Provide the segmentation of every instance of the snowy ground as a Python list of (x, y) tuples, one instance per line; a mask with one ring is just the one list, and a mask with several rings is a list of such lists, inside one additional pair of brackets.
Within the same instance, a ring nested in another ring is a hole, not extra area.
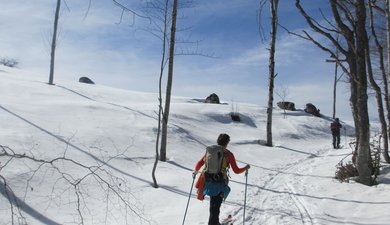
[[(42, 166), (27, 159), (0, 158), (0, 177), (5, 178), (14, 195), (4, 188), (4, 179), (0, 179), (0, 224), (22, 224), (142, 224), (165, 225), (182, 224), (184, 214), (192, 182), (192, 171), (196, 163), (205, 151), (205, 146), (214, 144), (218, 133), (229, 133), (232, 140), (229, 148), (235, 155), (240, 167), (248, 163), (252, 166), (248, 175), (246, 214), (245, 225), (277, 224), (390, 224), (390, 168), (385, 166), (379, 179), (380, 185), (368, 187), (353, 182), (341, 183), (333, 178), (336, 164), (352, 151), (347, 148), (332, 150), (329, 129), (330, 119), (313, 117), (299, 110), (285, 114), (280, 110), (274, 109), (273, 133), (274, 147), (265, 147), (258, 144), (265, 137), (266, 108), (260, 106), (240, 103), (215, 105), (202, 103), (198, 98), (184, 98), (174, 97), (172, 101), (167, 155), (169, 159), (166, 163), (159, 162), (157, 172), (158, 190), (152, 187), (151, 173), (155, 155), (155, 135), (157, 124), (157, 94), (132, 92), (96, 85), (90, 85), (58, 80), (54, 86), (47, 85), (46, 77), (39, 77), (20, 70), (0, 67), (0, 145), (7, 146), (15, 152), (39, 159), (51, 160), (62, 156), (73, 161), (62, 161), (53, 163), (58, 170), (47, 164)], [(245, 176), (231, 173), (231, 194), (221, 208), (221, 217), (232, 214), (236, 225), (243, 224)], [(208, 198), (202, 202), (194, 198), (197, 190), (193, 189), (185, 224), (207, 224), (208, 212)], [(131, 208), (126, 208), (120, 199), (85, 168), (77, 166), (75, 162), (90, 166), (101, 166), (94, 172), (118, 187), (117, 191), (123, 196)], [(229, 114), (237, 106), (243, 120), (240, 124), (231, 121)], [(6, 198), (7, 194), (12, 197), (11, 203), (20, 205), (20, 213)], [(343, 131), (342, 143), (345, 147), (347, 141)], [(354, 130), (346, 125), (348, 135)], [(116, 177), (107, 176), (106, 171)]]

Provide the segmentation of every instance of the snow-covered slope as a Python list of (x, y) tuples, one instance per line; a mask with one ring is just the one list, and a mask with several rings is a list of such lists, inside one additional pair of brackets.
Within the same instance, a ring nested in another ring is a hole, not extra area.
[[(368, 187), (355, 183), (340, 183), (333, 178), (336, 164), (352, 151), (348, 148), (332, 150), (329, 128), (330, 119), (312, 117), (301, 110), (285, 113), (275, 107), (273, 121), (273, 133), (274, 147), (270, 148), (259, 144), (265, 140), (266, 109), (260, 106), (242, 103), (206, 104), (197, 99), (174, 97), (172, 101), (167, 155), (170, 160), (158, 163), (156, 175), (160, 189), (152, 188), (152, 169), (155, 156), (155, 145), (157, 122), (157, 94), (135, 92), (115, 89), (98, 85), (91, 85), (59, 80), (52, 86), (46, 84), (46, 80), (17, 69), (0, 67), (0, 145), (5, 146), (0, 151), (31, 158), (18, 159), (10, 157), (0, 156), (0, 224), (66, 224), (182, 224), (184, 214), (192, 182), (192, 171), (195, 164), (205, 152), (205, 146), (214, 144), (219, 133), (228, 133), (231, 137), (229, 148), (235, 155), (240, 167), (248, 163), (252, 166), (248, 175), (246, 213), (246, 224), (388, 224), (390, 220), (390, 182), (389, 169), (385, 167), (378, 186)], [(244, 207), (245, 176), (231, 173), (231, 193), (221, 208), (221, 218), (231, 213), (235, 220), (234, 224), (242, 224)], [(207, 224), (208, 212), (208, 198), (202, 202), (194, 198), (197, 191), (193, 188), (185, 224)], [(243, 122), (233, 122), (230, 118), (231, 108), (238, 108)], [(346, 137), (343, 130), (342, 144), (346, 147)], [(354, 130), (346, 124), (348, 134)], [(20, 205), (20, 212), (15, 205)]]

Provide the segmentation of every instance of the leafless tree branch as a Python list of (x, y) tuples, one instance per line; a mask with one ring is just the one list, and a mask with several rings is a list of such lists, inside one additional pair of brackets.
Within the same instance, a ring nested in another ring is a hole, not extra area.
[[(12, 225), (16, 219), (25, 221), (22, 208), (18, 203), (20, 200), (15, 199), (17, 195), (8, 184), (7, 179), (3, 172), (13, 161), (22, 162), (29, 166), (28, 178), (26, 180), (26, 187), (24, 197), (26, 200), (27, 192), (34, 190), (31, 183), (38, 176), (43, 176), (38, 178), (44, 180), (48, 177), (58, 176), (52, 185), (52, 192), (49, 197), (51, 199), (61, 199), (64, 192), (69, 192), (73, 189), (74, 203), (70, 199), (70, 204), (75, 204), (75, 209), (79, 218), (77, 223), (82, 224), (86, 223), (85, 211), (93, 211), (89, 206), (88, 201), (93, 193), (89, 193), (90, 186), (89, 182), (95, 181), (101, 192), (105, 193), (106, 198), (105, 200), (108, 205), (115, 197), (124, 208), (125, 212), (136, 216), (145, 222), (149, 223), (147, 219), (143, 216), (142, 210), (137, 205), (135, 196), (132, 195), (124, 179), (116, 176), (104, 168), (107, 163), (115, 157), (109, 159), (99, 165), (87, 165), (76, 160), (66, 157), (65, 155), (50, 159), (40, 159), (25, 153), (18, 153), (6, 146), (0, 145), (0, 180), (4, 190), (5, 195), (9, 202), (11, 215)], [(77, 173), (73, 173), (68, 169), (77, 170)]]

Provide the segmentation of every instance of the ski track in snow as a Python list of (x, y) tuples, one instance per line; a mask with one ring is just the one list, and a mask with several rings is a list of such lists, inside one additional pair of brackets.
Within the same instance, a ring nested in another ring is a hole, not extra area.
[(292, 193), (290, 194), (289, 194), (298, 210), (301, 217), (301, 220), (303, 224), (314, 224), (310, 212), (309, 214), (309, 210), (304, 201), (304, 200), (296, 196), (296, 193), (293, 186), (290, 184), (285, 185), (286, 188)]
[[(275, 168), (277, 171), (273, 174), (266, 176), (267, 180), (253, 180), (253, 183), (258, 185), (251, 185), (252, 187), (248, 189), (249, 196), (255, 196), (247, 204), (247, 211), (246, 224), (256, 225), (250, 221), (262, 221), (262, 224), (282, 224), (286, 225), (291, 224), (298, 224), (309, 225), (316, 224), (315, 220), (311, 214), (308, 206), (303, 197), (300, 197), (297, 186), (303, 186), (295, 175), (292, 179), (290, 174), (299, 172), (301, 166), (307, 164), (309, 160), (313, 159), (313, 155), (285, 165), (285, 168)], [(316, 155), (317, 157), (329, 151), (331, 149), (320, 149)], [(259, 185), (263, 183), (263, 187)]]

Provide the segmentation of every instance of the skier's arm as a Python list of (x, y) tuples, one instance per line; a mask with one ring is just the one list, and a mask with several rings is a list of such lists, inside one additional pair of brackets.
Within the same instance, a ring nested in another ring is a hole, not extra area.
[(197, 163), (194, 170), (194, 174), (198, 173), (198, 172), (205, 163), (205, 154)]
[(240, 168), (237, 165), (234, 155), (229, 151), (227, 156), (227, 160), (229, 164), (230, 164), (233, 171), (237, 174), (243, 173), (244, 172), (251, 167), (250, 166), (249, 164), (244, 167)]

